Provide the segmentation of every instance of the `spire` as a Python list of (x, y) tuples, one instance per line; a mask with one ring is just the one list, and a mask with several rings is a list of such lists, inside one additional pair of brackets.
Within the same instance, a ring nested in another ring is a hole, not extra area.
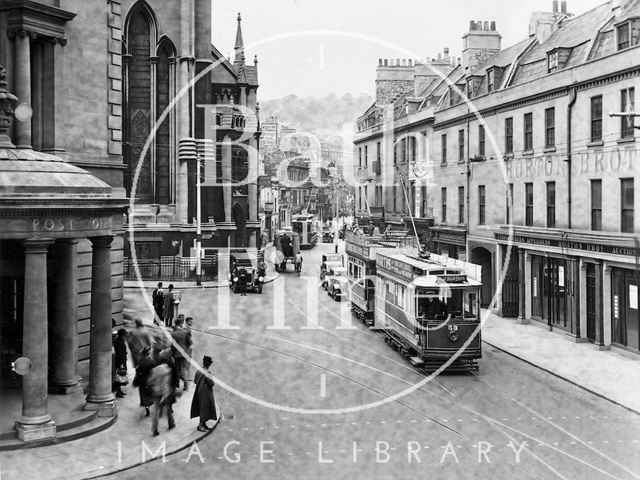
[(234, 63), (239, 61), (243, 63), (245, 62), (244, 45), (241, 24), (241, 15), (239, 11), (237, 21), (238, 22), (236, 38), (234, 50), (235, 50), (235, 54)]

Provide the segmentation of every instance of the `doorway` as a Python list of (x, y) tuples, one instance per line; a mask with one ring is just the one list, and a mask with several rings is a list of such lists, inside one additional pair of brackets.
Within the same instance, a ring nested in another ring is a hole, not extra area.
[(591, 342), (595, 342), (596, 338), (596, 318), (597, 314), (596, 309), (596, 266), (593, 264), (587, 264), (586, 275), (586, 303), (587, 319), (586, 338)]

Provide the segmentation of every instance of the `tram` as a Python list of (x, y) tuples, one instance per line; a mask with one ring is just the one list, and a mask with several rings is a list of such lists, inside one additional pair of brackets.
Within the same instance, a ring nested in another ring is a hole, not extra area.
[(381, 235), (361, 235), (351, 232), (347, 232), (345, 244), (345, 249), (347, 256), (347, 265), (348, 275), (351, 286), (351, 309), (355, 316), (368, 326), (372, 326), (374, 322), (375, 288), (376, 260), (376, 252), (383, 248), (410, 247), (416, 247), (415, 238), (411, 236), (388, 239)]
[(300, 249), (309, 249), (315, 246), (318, 241), (317, 223), (315, 218), (313, 215), (299, 214), (292, 219), (291, 224), (293, 231), (299, 235), (300, 239)]
[(376, 253), (375, 326), (384, 331), (386, 342), (397, 350), (415, 366), (433, 371), (450, 361), (447, 371), (478, 371), (477, 359), (481, 358), (480, 315), (481, 267), (476, 265), (436, 255), (432, 255), (427, 259), (406, 251), (384, 250)]

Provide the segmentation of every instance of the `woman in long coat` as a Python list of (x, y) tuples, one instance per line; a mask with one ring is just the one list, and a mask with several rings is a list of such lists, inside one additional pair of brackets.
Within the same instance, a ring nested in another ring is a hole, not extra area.
[(114, 379), (115, 392), (117, 397), (122, 397), (127, 394), (121, 390), (122, 384), (118, 383), (116, 377), (119, 369), (123, 368), (126, 373), (127, 359), (127, 354), (126, 339), (127, 331), (121, 327), (117, 332), (117, 337), (114, 339), (113, 344), (115, 354), (113, 363)]
[[(214, 382), (208, 375), (198, 370), (195, 375), (194, 382), (196, 386), (191, 406), (190, 418), (194, 418), (199, 416), (200, 420), (197, 429), (198, 431), (205, 432), (209, 430), (206, 424), (207, 420), (216, 420), (217, 416), (213, 391)], [(207, 372), (212, 363), (212, 358), (209, 356), (204, 356), (203, 361), (203, 369)]]
[(150, 416), (149, 406), (153, 405), (154, 399), (148, 384), (148, 380), (150, 372), (157, 364), (151, 355), (151, 347), (144, 347), (141, 352), (142, 357), (136, 368), (136, 375), (134, 379), (134, 386), (139, 387), (140, 402), (140, 406), (145, 408), (145, 415)]

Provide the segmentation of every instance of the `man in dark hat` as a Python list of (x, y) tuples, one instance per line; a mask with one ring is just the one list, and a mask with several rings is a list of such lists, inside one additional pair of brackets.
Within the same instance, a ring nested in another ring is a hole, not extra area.
[(159, 282), (154, 290), (152, 294), (152, 301), (155, 313), (158, 319), (154, 318), (154, 323), (159, 325), (159, 321), (163, 319), (164, 311), (164, 296), (163, 283)]

